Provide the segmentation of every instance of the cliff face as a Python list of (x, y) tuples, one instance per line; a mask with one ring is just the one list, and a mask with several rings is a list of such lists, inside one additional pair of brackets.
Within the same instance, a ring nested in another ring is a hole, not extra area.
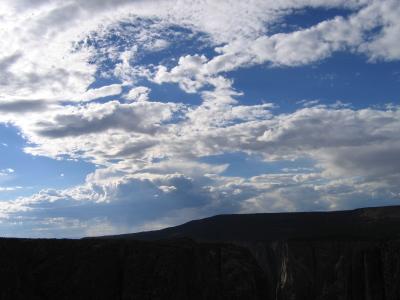
[(393, 300), (400, 299), (400, 241), (378, 241), (324, 240), (309, 240), (307, 241), (289, 241), (249, 243), (244, 246), (249, 248), (261, 267), (268, 281), (268, 286), (275, 288), (268, 292), (270, 299), (313, 299), (374, 300), (387, 299)]
[(0, 299), (173, 299), (266, 299), (266, 291), (264, 274), (248, 250), (237, 246), (222, 244), (201, 244), (186, 240), (159, 242), (91, 240), (34, 240), (0, 239)]
[(128, 240), (33, 240), (0, 239), (0, 299), (240, 299), (309, 300), (316, 299), (371, 300), (379, 299), (400, 300), (400, 241), (375, 241), (327, 240), (250, 242), (237, 245), (214, 243), (200, 243), (184, 239), (172, 241), (152, 242)]

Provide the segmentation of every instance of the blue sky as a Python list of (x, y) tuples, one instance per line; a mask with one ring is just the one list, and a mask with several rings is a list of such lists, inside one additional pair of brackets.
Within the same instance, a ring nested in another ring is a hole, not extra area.
[(263, 99), (272, 101), (277, 104), (285, 111), (291, 110), (299, 99), (311, 99), (319, 100), (324, 103), (334, 103), (338, 100), (350, 104), (356, 108), (364, 108), (374, 105), (382, 105), (386, 103), (399, 103), (399, 88), (400, 80), (398, 71), (400, 67), (399, 62), (384, 62), (368, 63), (364, 55), (344, 53), (338, 53), (323, 61), (312, 65), (293, 68), (278, 68), (268, 69), (265, 65), (237, 71), (232, 74), (235, 79), (234, 87), (244, 92), (243, 100), (251, 103), (252, 99)]
[(243, 3), (232, 1), (189, 1), (155, 0), (143, 2), (125, 0), (96, 2), (73, 0), (63, 3), (47, 0), (35, 4), (20, 0), (0, 3), (3, 45), (0, 54), (0, 235), (27, 237), (73, 237), (130, 232), (166, 227), (193, 219), (224, 213), (334, 210), (399, 203), (400, 131), (399, 89), (400, 83), (400, 11), (396, 1), (356, 0), (352, 1), (286, 0)]

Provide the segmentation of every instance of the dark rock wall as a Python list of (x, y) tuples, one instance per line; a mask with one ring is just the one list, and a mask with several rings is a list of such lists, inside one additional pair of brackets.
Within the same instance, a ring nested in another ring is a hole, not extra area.
[(264, 241), (232, 244), (220, 243), (199, 243), (187, 239), (159, 242), (150, 242), (130, 240), (34, 240), (0, 239), (0, 299), (232, 299), (319, 300), (400, 300), (400, 240), (390, 241), (316, 240)]
[(310, 241), (288, 241), (241, 243), (242, 246), (249, 248), (263, 270), (269, 286), (276, 287), (269, 291), (269, 298), (283, 300), (308, 300), (312, 299), (325, 300), (400, 300), (400, 241), (378, 241), (322, 240)]
[(200, 244), (186, 240), (170, 242), (114, 241), (82, 240), (32, 240), (0, 239), (0, 299), (173, 299), (266, 299), (265, 277), (263, 273), (248, 250), (234, 245), (214, 244)]

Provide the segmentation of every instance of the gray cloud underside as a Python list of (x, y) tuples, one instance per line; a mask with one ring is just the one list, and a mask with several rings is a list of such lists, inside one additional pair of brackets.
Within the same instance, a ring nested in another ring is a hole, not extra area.
[(11, 101), (6, 101), (0, 102), (0, 111), (4, 113), (24, 113), (29, 112), (44, 111), (48, 107), (48, 103), (44, 101), (36, 100), (15, 100)]
[[(247, 212), (266, 211), (332, 209), (391, 203), (396, 203), (400, 190), (397, 183), (400, 178), (400, 166), (395, 158), (400, 149), (398, 135), (400, 124), (400, 112), (396, 110), (305, 108), (291, 114), (279, 115), (266, 120), (251, 121), (219, 128), (196, 130), (190, 120), (183, 120), (177, 133), (175, 123), (155, 139), (140, 142), (136, 145), (122, 143), (118, 152), (111, 148), (108, 154), (99, 138), (98, 145), (107, 160), (126, 158), (94, 173), (84, 185), (61, 191), (43, 192), (31, 198), (21, 198), (2, 207), (2, 211), (9, 216), (29, 218), (56, 220), (60, 218), (73, 219), (81, 225), (80, 229), (91, 233), (93, 223), (106, 223), (110, 232), (126, 231), (140, 229), (143, 223), (150, 222), (148, 226), (155, 226), (183, 221), (190, 217), (197, 217), (220, 212)], [(246, 179), (221, 175), (226, 166), (191, 163), (193, 157), (227, 152), (236, 151), (264, 156), (268, 160), (311, 158), (315, 163), (314, 170), (261, 175)], [(151, 163), (149, 159), (159, 157), (165, 162)], [(133, 143), (137, 137), (131, 137)]]
[(52, 121), (38, 121), (36, 125), (38, 129), (35, 132), (40, 136), (52, 138), (59, 138), (71, 136), (78, 136), (93, 133), (103, 132), (109, 129), (121, 129), (127, 131), (142, 133), (153, 134), (160, 129), (160, 125), (163, 121), (167, 121), (172, 117), (173, 113), (177, 106), (173, 104), (156, 103), (148, 102), (144, 103), (124, 104), (115, 101), (102, 105), (93, 104), (77, 109), (73, 109), (70, 113), (63, 111), (53, 114)]

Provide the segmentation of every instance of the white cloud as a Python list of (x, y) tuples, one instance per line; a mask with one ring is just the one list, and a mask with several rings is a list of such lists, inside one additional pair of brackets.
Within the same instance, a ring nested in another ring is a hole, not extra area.
[[(397, 30), (400, 26), (396, 16), (400, 13), (396, 1), (362, 1), (352, 4), (359, 5), (359, 10), (355, 9), (353, 14), (347, 17), (338, 16), (332, 19), (323, 21), (313, 26), (286, 33), (278, 33), (270, 35), (264, 31), (256, 31), (251, 34), (243, 34), (231, 39), (215, 49), (219, 54), (211, 58), (198, 55), (187, 55), (180, 58), (177, 65), (169, 70), (163, 66), (159, 66), (154, 78), (155, 82), (177, 82), (186, 92), (195, 92), (205, 85), (210, 83), (209, 79), (223, 72), (231, 71), (238, 68), (267, 63), (274, 67), (285, 66), (298, 66), (313, 63), (331, 56), (334, 52), (341, 51), (360, 52), (368, 55), (371, 60), (377, 59), (390, 60), (400, 59), (398, 49), (400, 48), (396, 38)], [(293, 5), (292, 9), (296, 9), (296, 4), (285, 1), (281, 1), (275, 9), (283, 8), (287, 5)], [(328, 6), (343, 5), (343, 3), (326, 2)], [(369, 33), (374, 30), (378, 30), (378, 34), (373, 35)], [(275, 22), (280, 19), (273, 18), (268, 21)], [(314, 2), (310, 5), (321, 5), (321, 3)], [(282, 14), (289, 13), (283, 10)]]
[(181, 88), (185, 91), (189, 93), (194, 93), (206, 83), (207, 83), (207, 75), (204, 70), (204, 65), (207, 61), (207, 58), (203, 55), (185, 55), (187, 56), (180, 57), (177, 66), (168, 71), (166, 67), (160, 66), (157, 71), (153, 80), (157, 83), (172, 82), (178, 83)]
[(296, 104), (298, 104), (304, 107), (311, 107), (319, 104), (320, 102), (321, 101), (317, 99), (315, 100), (301, 100), (296, 102)]
[(122, 90), (122, 85), (118, 84), (111, 84), (113, 85), (104, 86), (97, 88), (87, 90), (79, 99), (79, 100), (84, 101), (88, 101), (109, 96), (115, 96), (121, 94)]
[(15, 171), (15, 170), (11, 168), (8, 168), (4, 169), (0, 169), (0, 179), (4, 178), (8, 178), (9, 177), (16, 172)]
[[(214, 44), (223, 46), (216, 48), (221, 54), (207, 60), (196, 55), (182, 56), (179, 64), (167, 77), (165, 69), (160, 68), (155, 80), (161, 82), (178, 80), (184, 89), (191, 91), (199, 88), (204, 77), (213, 76), (220, 72), (257, 63), (269, 62), (274, 65), (296, 65), (309, 63), (329, 56), (332, 52), (347, 48), (365, 53), (373, 59), (393, 60), (399, 58), (397, 39), (398, 26), (398, 6), (396, 0), (374, 1), (320, 1), (314, 0), (292, 1), (254, 1), (243, 3), (228, 1), (215, 2), (206, 0), (200, 1), (107, 1), (92, 2), (72, 1), (64, 4), (51, 0), (32, 3), (24, 1), (3, 1), (4, 10), (1, 21), (3, 30), (1, 34), (2, 43), (0, 61), (2, 72), (0, 80), (0, 99), (36, 100), (51, 100), (55, 101), (77, 99), (84, 93), (95, 78), (100, 62), (90, 63), (100, 50), (109, 58), (118, 57), (120, 50), (111, 44), (92, 46), (82, 46), (79, 42), (92, 35), (107, 37), (107, 30), (119, 21), (128, 20), (132, 13), (155, 22), (146, 25), (142, 23), (137, 27), (146, 29), (126, 28), (118, 32), (126, 45), (125, 51), (135, 51), (135, 46), (143, 44), (146, 51), (161, 51), (171, 44), (159, 34), (160, 30), (174, 24), (205, 33)], [(339, 17), (319, 23), (311, 27), (288, 33), (268, 34), (269, 27), (281, 22), (284, 16), (306, 7), (330, 8), (334, 7), (351, 9), (353, 13), (348, 18)], [(381, 30), (372, 38), (366, 33), (381, 26)], [(127, 33), (136, 36), (132, 41), (122, 35)], [(124, 75), (128, 70), (125, 65), (125, 71), (119, 70), (116, 74)], [(187, 74), (189, 79), (179, 81), (184, 78)]]
[(0, 192), (7, 192), (14, 191), (19, 189), (23, 189), (22, 188), (21, 186), (7, 186), (9, 187), (0, 186)]
[(125, 99), (132, 101), (136, 101), (141, 102), (149, 100), (149, 94), (151, 90), (147, 87), (143, 86), (140, 86), (133, 88), (129, 91), (127, 95), (124, 96)]

